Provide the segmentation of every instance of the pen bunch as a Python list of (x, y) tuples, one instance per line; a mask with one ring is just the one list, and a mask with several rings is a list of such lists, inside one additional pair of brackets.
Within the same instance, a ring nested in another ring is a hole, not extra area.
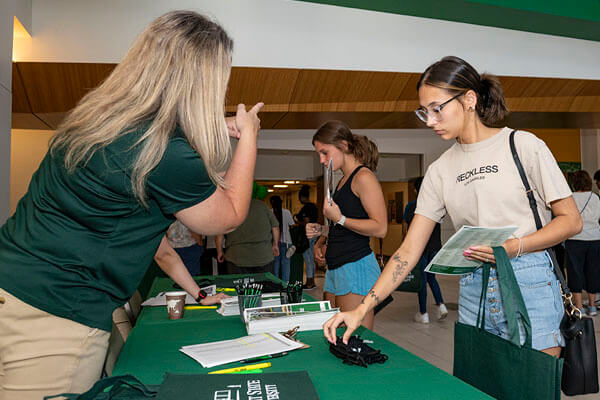
[(299, 303), (302, 301), (302, 281), (297, 281), (295, 282), (288, 282), (286, 286), (284, 287), (280, 293), (281, 302), (282, 304)]
[(245, 284), (236, 286), (236, 290), (238, 295), (238, 300), (240, 307), (241, 312), (246, 308), (258, 307), (262, 305), (262, 291), (263, 285), (255, 283), (250, 284), (246, 282)]

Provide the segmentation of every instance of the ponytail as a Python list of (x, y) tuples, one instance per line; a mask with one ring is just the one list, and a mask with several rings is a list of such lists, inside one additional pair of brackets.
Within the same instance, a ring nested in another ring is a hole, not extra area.
[(501, 85), (496, 77), (485, 74), (482, 74), (480, 81), (480, 90), (478, 94), (478, 101), (475, 108), (478, 115), (483, 124), (487, 126), (493, 126), (506, 117), (508, 113), (508, 108), (507, 108)]
[(365, 165), (371, 170), (375, 172), (377, 168), (379, 158), (379, 154), (377, 145), (372, 141), (365, 136), (353, 134), (353, 141), (349, 146), (349, 150), (354, 156), (358, 161)]

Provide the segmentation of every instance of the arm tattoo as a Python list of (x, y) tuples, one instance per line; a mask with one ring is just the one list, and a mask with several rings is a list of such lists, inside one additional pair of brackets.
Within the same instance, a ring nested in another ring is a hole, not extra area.
[(393, 282), (396, 283), (401, 275), (406, 270), (408, 266), (408, 262), (401, 259), (399, 255), (394, 255), (392, 259), (396, 264), (394, 268), (392, 278), (393, 278)]
[(374, 291), (375, 290), (371, 290), (369, 293), (370, 297), (374, 299), (376, 302), (376, 304), (379, 304), (381, 302), (379, 298)]

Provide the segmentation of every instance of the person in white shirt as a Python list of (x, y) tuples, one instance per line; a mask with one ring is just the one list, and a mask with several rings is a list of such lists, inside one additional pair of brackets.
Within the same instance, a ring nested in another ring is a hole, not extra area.
[[(553, 156), (543, 141), (528, 132), (517, 132), (515, 140), (516, 148), (535, 196), (544, 227), (537, 231), (524, 187), (513, 159), (509, 144), (510, 127), (497, 128), (498, 124), (508, 113), (501, 85), (497, 79), (488, 75), (480, 75), (468, 62), (450, 55), (426, 68), (417, 85), (420, 106), (416, 113), (441, 139), (455, 141), (454, 145), (428, 168), (419, 194), (414, 218), (404, 241), (391, 258), (380, 277), (362, 303), (352, 311), (339, 313), (324, 324), (324, 335), (333, 344), (336, 340), (336, 328), (343, 322), (348, 327), (342, 338), (345, 343), (367, 313), (396, 288), (416, 264), (436, 224), (447, 214), (457, 229), (464, 225), (495, 227), (511, 225), (517, 226), (516, 236), (503, 243), (520, 285), (532, 326), (532, 347), (557, 357), (564, 342), (558, 326), (564, 313), (558, 282), (553, 272), (550, 259), (545, 249), (581, 232), (582, 222), (568, 185)], [(482, 268), (460, 278), (459, 322), (475, 326), (482, 285)], [(508, 327), (499, 291), (496, 271), (493, 267), (490, 274), (489, 294), (485, 306), (485, 330), (508, 339)], [(474, 245), (463, 251), (467, 259), (495, 263), (492, 247)], [(550, 220), (551, 211), (556, 218)]]
[(565, 245), (566, 251), (567, 283), (573, 295), (574, 304), (582, 310), (582, 288), (587, 292), (589, 301), (588, 313), (591, 317), (597, 315), (595, 304), (596, 293), (600, 292), (600, 200), (597, 194), (592, 192), (592, 179), (586, 171), (578, 171), (573, 174), (571, 183), (574, 191), (573, 196), (583, 221), (583, 230), (579, 233), (566, 240)]

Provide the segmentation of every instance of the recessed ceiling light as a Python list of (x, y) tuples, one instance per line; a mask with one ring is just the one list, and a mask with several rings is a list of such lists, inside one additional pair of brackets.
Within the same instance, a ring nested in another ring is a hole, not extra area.
[(287, 185), (276, 184), (272, 186), (275, 188), (286, 188), (289, 186)]

